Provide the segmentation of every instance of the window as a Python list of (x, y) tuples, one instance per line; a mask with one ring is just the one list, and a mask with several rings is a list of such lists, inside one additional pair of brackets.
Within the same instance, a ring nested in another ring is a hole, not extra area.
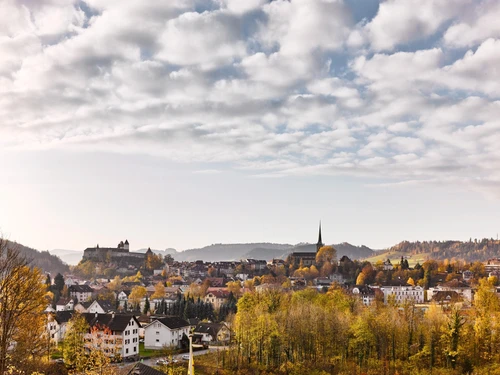
[(137, 352), (137, 347), (134, 347), (134, 352)]
[(156, 331), (156, 335), (159, 335), (161, 333), (158, 331)]
[(128, 354), (129, 350), (130, 349), (126, 348), (126, 354)]
[(161, 340), (157, 339), (156, 338), (156, 342), (159, 342)]

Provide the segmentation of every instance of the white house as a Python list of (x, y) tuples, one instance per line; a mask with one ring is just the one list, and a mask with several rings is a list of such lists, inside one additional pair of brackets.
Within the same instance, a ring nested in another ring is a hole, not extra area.
[(389, 299), (393, 298), (395, 303), (399, 304), (407, 302), (422, 303), (424, 302), (424, 289), (419, 286), (404, 285), (402, 286), (383, 286), (379, 288), (384, 294), (384, 303), (387, 304)]
[(372, 304), (375, 300), (376, 295), (375, 293), (375, 289), (372, 288), (366, 285), (356, 285), (351, 288), (351, 293), (355, 296), (359, 298), (365, 306), (368, 306)]
[(383, 264), (383, 268), (385, 271), (389, 270), (393, 270), (394, 267), (393, 266), (391, 261), (389, 260), (391, 259), (387, 259)]
[(230, 331), (228, 327), (223, 323), (199, 323), (195, 328), (193, 334), (193, 338), (194, 342), (206, 344), (218, 342), (222, 343), (226, 343), (230, 341)]
[(87, 350), (91, 351), (98, 345), (108, 357), (113, 357), (119, 354), (122, 358), (131, 357), (137, 357), (139, 354), (139, 330), (140, 326), (136, 317), (128, 314), (100, 314), (84, 313), (83, 315), (91, 328), (89, 333), (85, 334), (85, 346)]
[(73, 311), (60, 311), (55, 314), (48, 314), (47, 329), (50, 339), (57, 344), (59, 342), (63, 340), (66, 332), (66, 327), (68, 322), (73, 316)]
[(73, 311), (74, 309), (74, 303), (73, 299), (69, 298), (61, 298), (57, 301), (56, 306), (56, 311)]
[(166, 317), (164, 318), (156, 319), (152, 322), (144, 327), (144, 341), (145, 349), (160, 349), (163, 347), (179, 347), (183, 335), (189, 336), (190, 327), (189, 323), (183, 319), (178, 317)]
[(93, 291), (93, 290), (90, 286), (86, 285), (72, 285), (68, 288), (70, 295), (70, 297), (77, 300), (79, 302), (84, 302), (90, 299), (92, 295)]
[(220, 306), (226, 302), (229, 296), (229, 292), (226, 290), (214, 290), (209, 292), (208, 292), (204, 299), (205, 304), (206, 302), (211, 303), (214, 309), (214, 310), (218, 311), (220, 308)]

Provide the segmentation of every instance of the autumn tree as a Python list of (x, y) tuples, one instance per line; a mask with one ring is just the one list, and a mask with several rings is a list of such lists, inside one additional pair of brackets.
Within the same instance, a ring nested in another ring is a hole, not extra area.
[(39, 321), (38, 317), (42, 315), (46, 302), (45, 298), (46, 288), (43, 277), (39, 269), (29, 267), (27, 259), (22, 256), (17, 248), (0, 237), (0, 374), (4, 374), (8, 364), (8, 349), (16, 339), (21, 341), (26, 350), (33, 350), (33, 355), (38, 352), (38, 339), (31, 341), (28, 337), (28, 331), (40, 332), (38, 325)]
[(163, 282), (158, 282), (155, 286), (155, 292), (152, 294), (151, 299), (160, 299), (165, 298), (166, 290), (164, 285)]
[(68, 367), (72, 367), (78, 370), (82, 371), (85, 365), (84, 360), (85, 354), (85, 350), (84, 346), (85, 342), (85, 334), (89, 331), (89, 327), (84, 317), (76, 313), (68, 323), (65, 335), (64, 348), (63, 354), (65, 363)]
[(131, 304), (132, 304), (133, 308), (133, 309), (137, 310), (143, 298), (147, 295), (147, 291), (145, 287), (143, 286), (135, 286), (131, 291), (131, 292), (128, 299)]
[(160, 269), (163, 265), (163, 262), (162, 257), (160, 254), (156, 254), (152, 252), (151, 252), (146, 255), (145, 264), (145, 269), (151, 272), (156, 269)]
[(324, 263), (329, 262), (327, 263), (333, 264), (336, 260), (337, 253), (336, 249), (332, 246), (324, 246), (319, 249), (319, 250), (316, 255), (316, 261), (317, 265), (321, 268), (322, 267)]
[(122, 286), (122, 281), (120, 277), (119, 275), (115, 276), (113, 280), (111, 280), (106, 287), (112, 291), (116, 292), (120, 290)]

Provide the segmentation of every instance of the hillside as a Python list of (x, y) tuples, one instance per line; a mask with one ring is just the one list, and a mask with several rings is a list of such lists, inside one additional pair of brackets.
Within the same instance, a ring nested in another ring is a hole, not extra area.
[(15, 242), (8, 241), (10, 246), (14, 246), (19, 249), (21, 254), (31, 261), (30, 265), (38, 267), (44, 271), (44, 272), (48, 272), (53, 275), (60, 273), (62, 274), (69, 271), (69, 266), (66, 264), (57, 256), (49, 253), (49, 251), (39, 251), (34, 249)]
[(468, 241), (432, 241), (414, 242), (404, 241), (390, 248), (387, 252), (379, 254), (382, 258), (387, 257), (392, 258), (394, 253), (410, 255), (413, 258), (420, 258), (441, 260), (448, 259), (450, 260), (454, 258), (464, 260), (468, 262), (479, 261), (485, 261), (492, 258), (500, 257), (500, 241), (492, 239), (472, 240)]
[(244, 255), (255, 249), (268, 249), (272, 251), (280, 251), (282, 252), (293, 247), (292, 245), (286, 244), (258, 243), (250, 243), (248, 244), (215, 244), (197, 249), (186, 250), (173, 255), (175, 260), (180, 261), (194, 261), (199, 260), (210, 261), (239, 260), (247, 257)]
[[(279, 258), (284, 259), (292, 252), (316, 252), (316, 244), (299, 244), (284, 250), (261, 248), (256, 248), (243, 255), (242, 258), (249, 258), (270, 260), (274, 258)], [(337, 255), (338, 259), (345, 255), (352, 259), (352, 260), (365, 258), (377, 253), (375, 251), (365, 246), (355, 246), (345, 242), (344, 243), (331, 245), (337, 250)]]

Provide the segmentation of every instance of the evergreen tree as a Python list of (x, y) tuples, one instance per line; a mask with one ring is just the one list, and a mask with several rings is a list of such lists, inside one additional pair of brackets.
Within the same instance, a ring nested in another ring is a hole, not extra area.
[(56, 290), (59, 291), (61, 293), (65, 285), (64, 278), (59, 272), (54, 279), (54, 285), (53, 287), (55, 292)]
[(50, 288), (52, 283), (51, 280), (50, 274), (47, 274), (47, 277), (45, 283), (47, 286), (47, 288)]
[(149, 312), (150, 308), (150, 303), (148, 298), (146, 295), (146, 297), (143, 313), (146, 314)]

